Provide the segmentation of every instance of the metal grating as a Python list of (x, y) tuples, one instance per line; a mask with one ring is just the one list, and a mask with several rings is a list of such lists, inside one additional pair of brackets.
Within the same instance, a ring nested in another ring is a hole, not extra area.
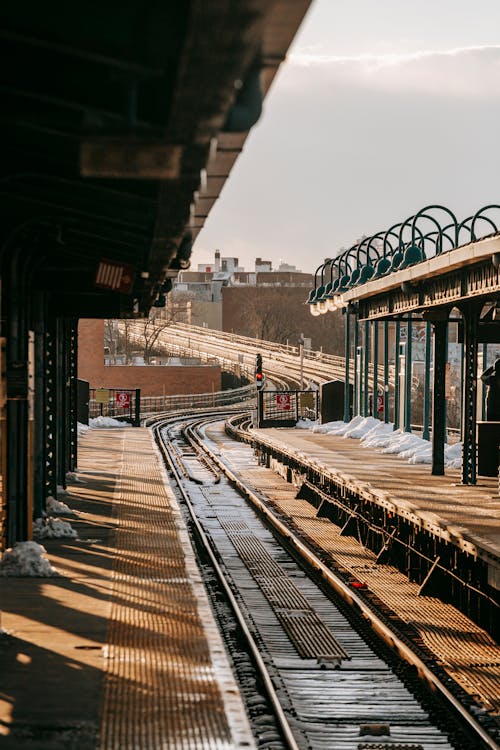
[(280, 623), (302, 658), (313, 658), (318, 660), (339, 659), (349, 659), (349, 656), (325, 624), (312, 608), (307, 600), (291, 580), (284, 569), (276, 562), (263, 545), (242, 522), (226, 521), (219, 517), (221, 525), (231, 541), (237, 552), (273, 609)]

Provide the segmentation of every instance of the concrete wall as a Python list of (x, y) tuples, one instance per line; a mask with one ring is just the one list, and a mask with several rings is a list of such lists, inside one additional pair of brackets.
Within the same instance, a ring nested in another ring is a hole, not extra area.
[(194, 300), (192, 301), (191, 316), (191, 320), (193, 325), (211, 328), (217, 330), (222, 330), (222, 302), (217, 302)]
[(131, 389), (140, 388), (143, 396), (169, 395), (199, 393), (208, 393), (221, 390), (221, 371), (219, 366), (105, 366), (104, 361), (104, 321), (86, 319), (79, 322), (78, 377), (89, 382), (91, 388), (102, 387)]

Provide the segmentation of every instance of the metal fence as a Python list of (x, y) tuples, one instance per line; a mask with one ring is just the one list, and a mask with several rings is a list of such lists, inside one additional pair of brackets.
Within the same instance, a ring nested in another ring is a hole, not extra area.
[[(192, 408), (199, 408), (231, 405), (254, 400), (256, 395), (256, 386), (252, 384), (240, 388), (208, 393), (141, 397), (140, 390), (114, 389), (90, 389), (89, 396), (89, 416), (93, 418), (101, 416), (124, 419), (138, 425), (140, 420), (150, 415), (163, 412), (178, 411), (186, 410), (186, 414)], [(131, 395), (129, 400), (122, 397), (123, 393)]]
[(140, 420), (141, 404), (140, 389), (109, 388), (89, 389), (89, 418), (95, 418), (99, 416), (117, 418), (130, 422), (137, 426)]
[(238, 388), (208, 393), (196, 394), (175, 395), (152, 397), (145, 397), (142, 399), (141, 412), (141, 416), (145, 416), (161, 412), (180, 411), (185, 409), (187, 413), (192, 408), (197, 408), (223, 406), (246, 402), (255, 399), (256, 393), (256, 386), (253, 384)]
[(317, 419), (319, 412), (319, 392), (314, 390), (273, 391), (269, 390), (263, 390), (258, 393), (258, 427), (267, 427), (294, 426), (300, 418)]

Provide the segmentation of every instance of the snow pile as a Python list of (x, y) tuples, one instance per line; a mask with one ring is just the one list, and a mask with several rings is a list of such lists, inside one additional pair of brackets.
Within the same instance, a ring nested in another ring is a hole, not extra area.
[[(432, 464), (432, 443), (412, 433), (399, 430), (394, 431), (393, 423), (386, 423), (372, 417), (355, 416), (349, 423), (339, 421), (322, 424), (310, 423), (309, 429), (313, 432), (331, 434), (340, 436), (359, 439), (365, 447), (377, 449), (383, 453), (396, 455), (412, 464)], [(449, 468), (459, 469), (462, 465), (462, 443), (445, 446), (445, 465)], [(305, 419), (300, 428), (308, 429)]]
[(295, 426), (299, 429), (314, 429), (312, 428), (318, 424), (314, 421), (307, 418), (300, 418)]
[(48, 496), (46, 502), (46, 508), (49, 513), (54, 513), (58, 514), (67, 515), (77, 516), (77, 512), (72, 509), (65, 503), (57, 500), (52, 496)]
[(85, 484), (84, 480), (80, 479), (75, 471), (71, 472), (67, 472), (66, 474), (66, 478), (68, 482)]
[(449, 445), (445, 446), (445, 465), (450, 468), (460, 469), (462, 466), (463, 446), (461, 442), (459, 442), (453, 445)]
[(110, 417), (98, 416), (100, 417), (93, 418), (89, 420), (89, 427), (93, 429), (116, 428), (132, 427), (131, 423), (124, 421), (120, 421)]
[(89, 427), (89, 426), (79, 422), (77, 424), (77, 437), (79, 437), (86, 433), (90, 428)]
[(45, 548), (36, 542), (17, 542), (12, 549), (10, 548), (5, 551), (0, 562), (0, 576), (17, 577), (29, 576), (34, 577), (42, 577), (58, 575), (57, 570), (53, 567), (48, 559), (43, 556), (46, 552)]
[(77, 538), (77, 533), (76, 532), (69, 523), (57, 518), (49, 517), (44, 518), (39, 518), (34, 522), (33, 531), (35, 537), (39, 539), (50, 538)]
[(367, 447), (378, 448), (383, 448), (388, 445), (394, 433), (394, 424), (382, 422), (377, 420), (378, 423), (365, 433), (364, 437), (361, 439), (363, 444)]

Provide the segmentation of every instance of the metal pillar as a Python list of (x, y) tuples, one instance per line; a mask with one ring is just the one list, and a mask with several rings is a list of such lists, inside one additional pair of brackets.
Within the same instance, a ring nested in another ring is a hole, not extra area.
[(389, 322), (384, 320), (384, 422), (389, 423)]
[(424, 383), (423, 425), (423, 439), (428, 440), (430, 439), (430, 381), (431, 357), (431, 336), (432, 334), (430, 322), (426, 322), (425, 343), (425, 360)]
[(56, 460), (56, 476), (58, 485), (65, 487), (65, 473), (67, 446), (67, 427), (66, 423), (67, 417), (66, 379), (67, 373), (66, 353), (65, 330), (64, 320), (58, 319), (56, 323), (56, 359), (57, 363), (56, 378), (56, 439), (57, 443)]
[(68, 466), (68, 470), (74, 472), (77, 467), (77, 435), (78, 379), (78, 320), (72, 319), (68, 324), (68, 357), (69, 397), (69, 451), (68, 455), (69, 461)]
[(444, 475), (444, 449), (446, 433), (445, 388), (445, 377), (447, 354), (447, 334), (448, 318), (443, 319), (432, 321), (434, 329), (434, 366), (433, 389), (434, 396), (433, 401), (432, 436), (432, 475)]
[(463, 424), (463, 452), (462, 483), (468, 485), (476, 484), (477, 469), (476, 458), (476, 430), (477, 408), (477, 354), (479, 317), (483, 305), (473, 301), (460, 306), (464, 324), (464, 378), (462, 420)]
[(350, 312), (347, 308), (345, 315), (346, 315), (345, 326), (345, 368), (344, 391), (344, 422), (350, 422), (350, 337)]
[(28, 496), (30, 484), (28, 465), (28, 343), (27, 308), (29, 296), (26, 292), (25, 286), (26, 278), (23, 263), (19, 261), (20, 250), (15, 255), (9, 268), (3, 269), (2, 276), (2, 315), (6, 340), (6, 388), (7, 392), (6, 419), (6, 449), (2, 451), (4, 457), (3, 476), (5, 484), (6, 511), (7, 515), (6, 544), (11, 547), (16, 541), (24, 541), (28, 538), (31, 525), (31, 511), (28, 507)]
[(363, 403), (362, 416), (369, 416), (369, 373), (370, 351), (370, 322), (365, 320), (364, 325), (363, 370)]
[(353, 342), (354, 364), (354, 376), (353, 381), (354, 401), (353, 416), (357, 416), (359, 413), (359, 392), (358, 385), (360, 378), (360, 374), (358, 371), (358, 343), (359, 339), (358, 322), (358, 314), (356, 310), (354, 317), (354, 329)]
[(34, 424), (34, 518), (40, 517), (45, 507), (45, 485), (46, 459), (44, 442), (46, 413), (45, 374), (45, 337), (46, 301), (43, 293), (36, 293), (34, 300), (33, 322), (35, 337), (35, 375)]
[(44, 491), (44, 500), (50, 495), (56, 498), (57, 490), (57, 442), (56, 435), (57, 431), (56, 416), (57, 386), (57, 367), (56, 344), (57, 339), (56, 326), (56, 320), (53, 316), (47, 319), (45, 332), (44, 390), (45, 394), (45, 400), (44, 410), (45, 414), (44, 423), (45, 486)]
[(400, 338), (400, 321), (398, 320), (395, 324), (395, 352), (394, 356), (395, 370), (395, 381), (394, 404), (394, 425), (395, 429), (399, 429), (400, 425), (400, 410), (399, 406), (400, 396), (400, 386), (399, 379), (400, 371), (399, 360)]
[(410, 312), (408, 316), (407, 325), (407, 338), (405, 352), (405, 372), (404, 395), (404, 428), (406, 432), (411, 432), (411, 401), (412, 379), (412, 316)]
[(378, 419), (378, 343), (378, 321), (374, 321), (373, 324), (373, 391), (372, 402), (373, 404), (372, 415)]

